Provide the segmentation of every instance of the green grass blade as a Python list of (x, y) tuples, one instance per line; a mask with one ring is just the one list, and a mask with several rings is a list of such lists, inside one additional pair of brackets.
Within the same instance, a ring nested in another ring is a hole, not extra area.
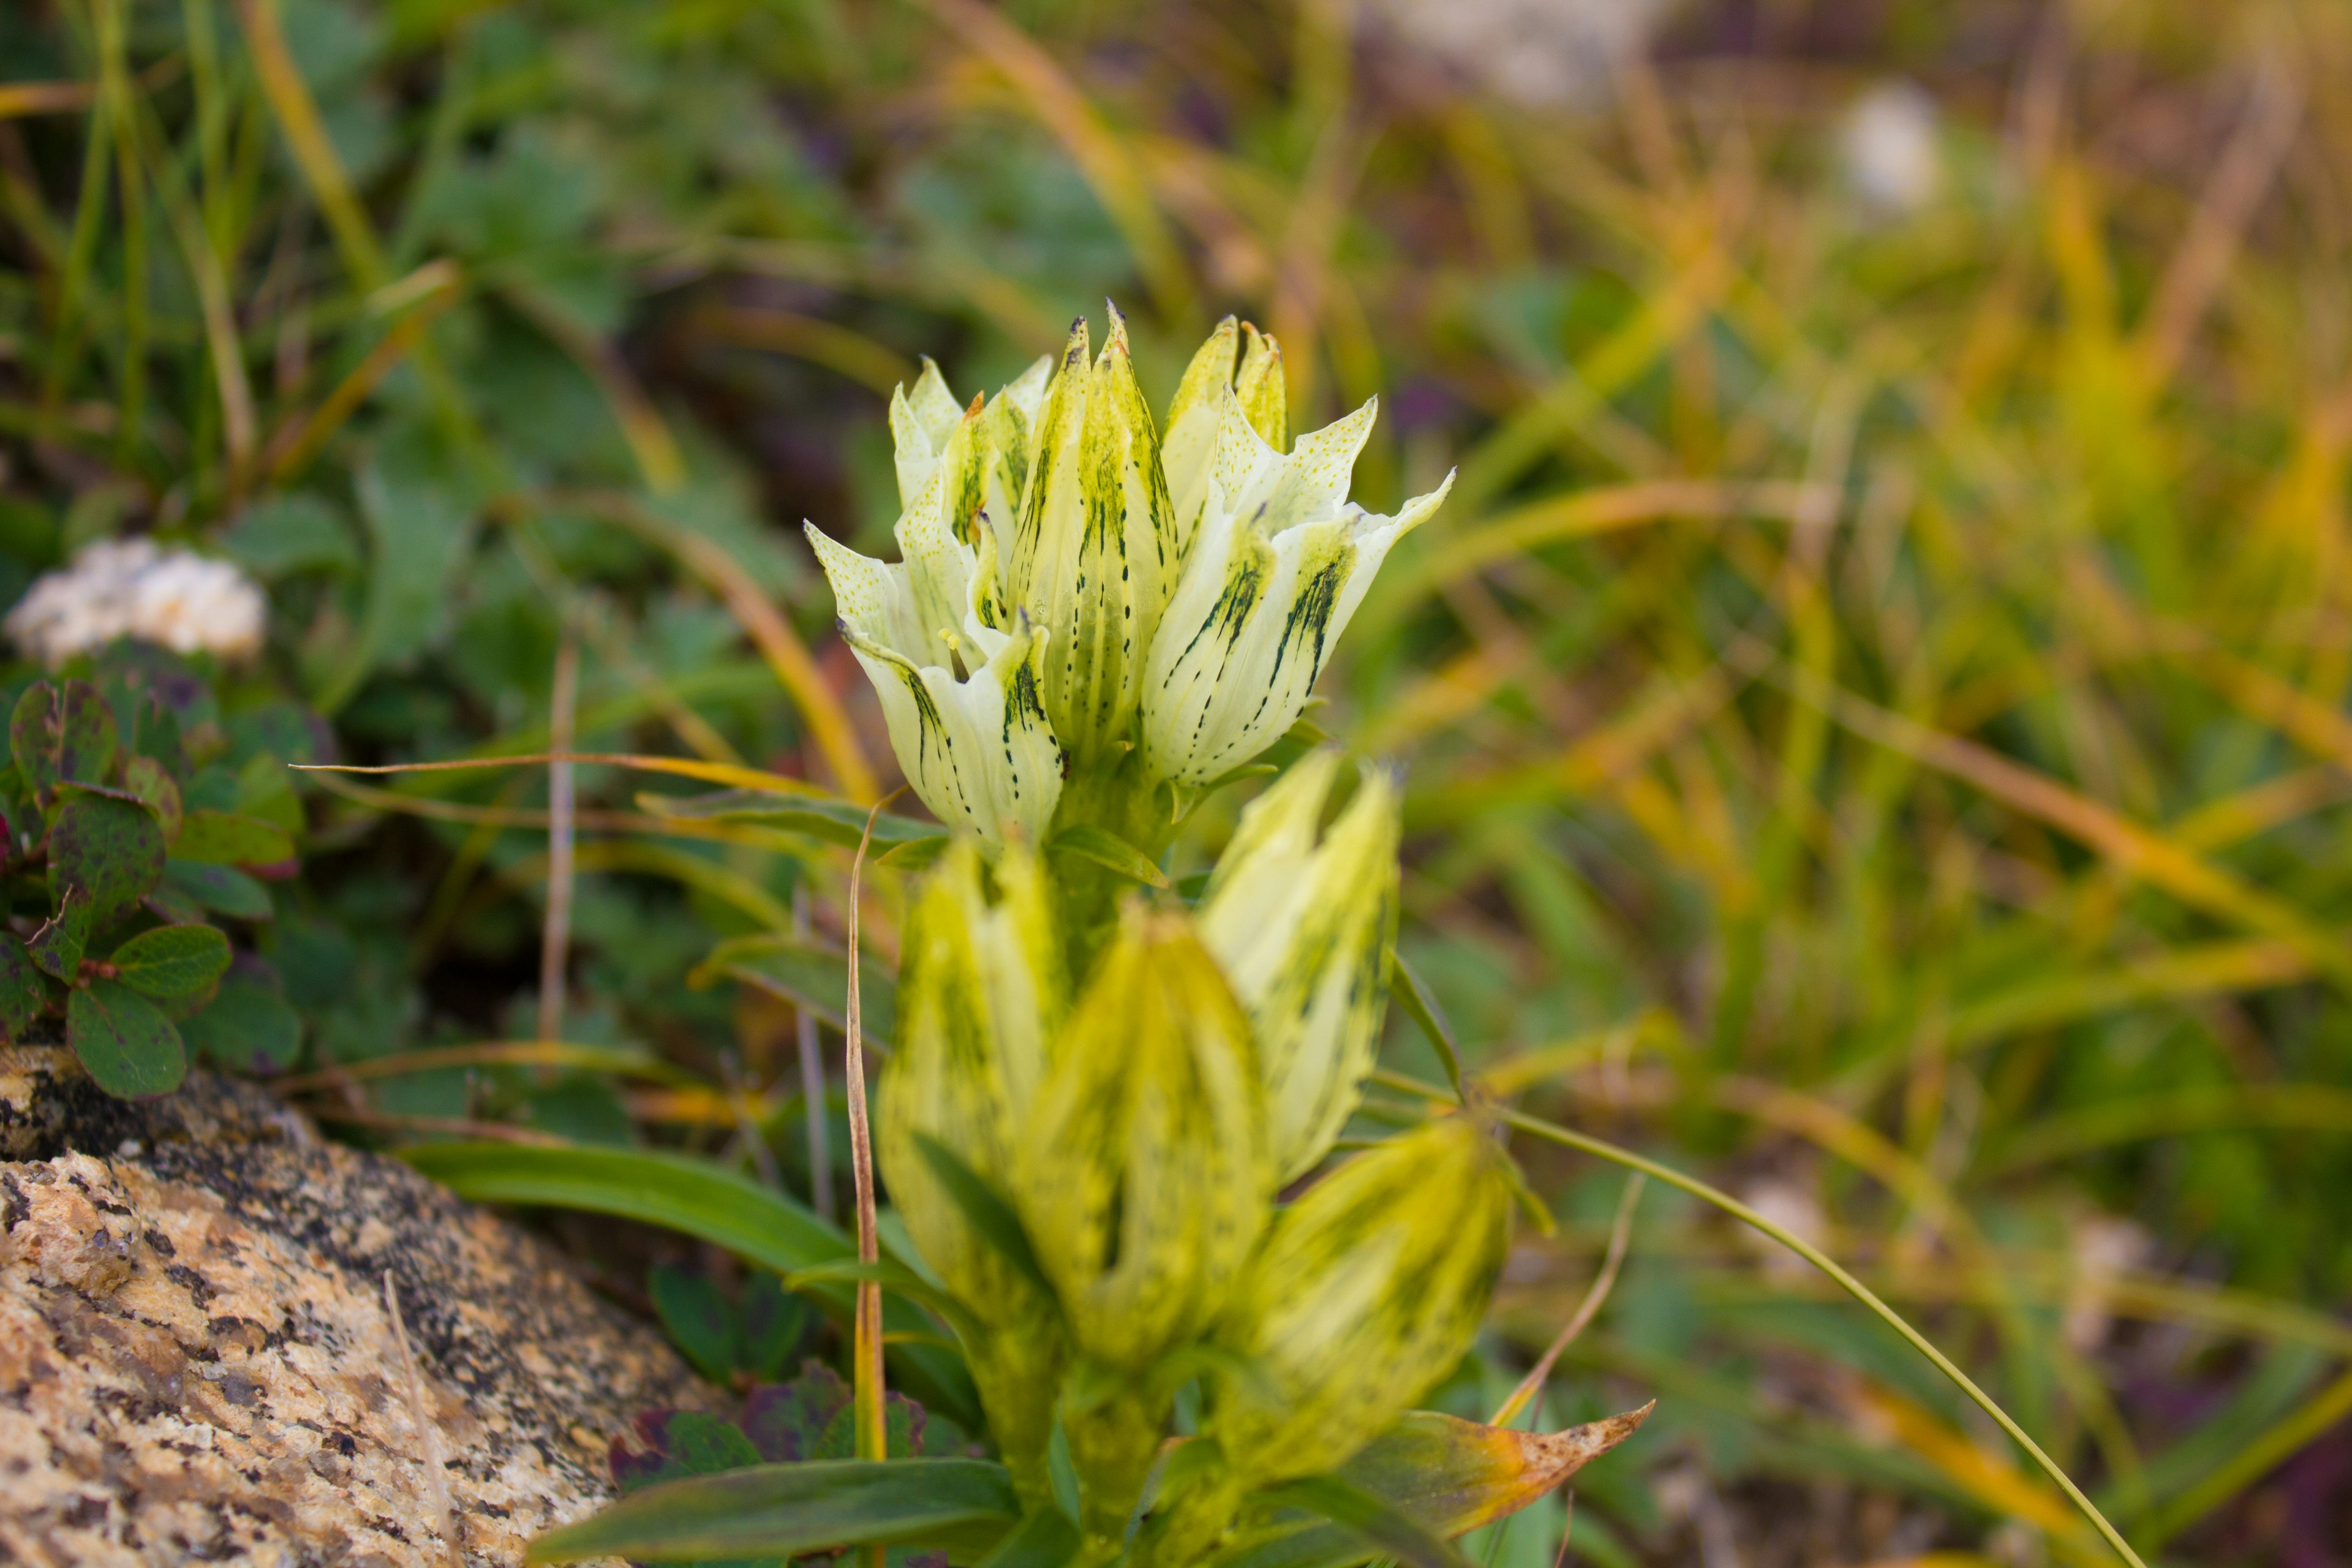
[[(1943, 1352), (1850, 1272), (1810, 1243), (1713, 1185), (1608, 1142), (1514, 1110), (1506, 1110), (1503, 1120), (1515, 1129), (1650, 1175), (1723, 1211), (1804, 1258), (1912, 1345), (2003, 1429), (2060, 1489), (2120, 1557), (2134, 1568), (2146, 1568), (2145, 1563), (2095, 1504), (2018, 1423)], [(1374, 1076), (1388, 1086), (1442, 1102), (1450, 1097), (1434, 1086), (1383, 1070)]]

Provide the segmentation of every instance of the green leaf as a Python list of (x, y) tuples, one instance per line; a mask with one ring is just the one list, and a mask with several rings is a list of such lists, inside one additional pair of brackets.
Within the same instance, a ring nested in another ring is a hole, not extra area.
[(169, 1019), (149, 1001), (118, 984), (102, 980), (71, 993), (68, 1009), (68, 1042), (100, 1089), (118, 1098), (149, 1098), (171, 1092), (184, 1081), (187, 1063), (182, 1038)]
[(179, 788), (163, 763), (149, 756), (133, 756), (125, 765), (123, 773), (125, 792), (142, 804), (156, 816), (167, 846), (178, 836), (184, 814)]
[[(531, 1204), (614, 1215), (671, 1228), (724, 1247), (782, 1275), (856, 1254), (848, 1235), (777, 1192), (703, 1158), (647, 1150), (480, 1142), (421, 1144), (399, 1151), (421, 1173), (475, 1202)], [(969, 1426), (982, 1424), (976, 1395), (958, 1354), (936, 1342), (898, 1342), (889, 1348), (901, 1382), (926, 1403)], [(908, 1302), (885, 1299), (885, 1324), (887, 1331), (936, 1334), (937, 1329)], [(808, 1290), (837, 1320), (846, 1321), (854, 1306), (854, 1289), (824, 1282)]]
[(737, 1353), (738, 1364), (756, 1380), (766, 1382), (779, 1377), (813, 1327), (814, 1314), (805, 1300), (784, 1290), (777, 1277), (763, 1269), (752, 1269), (737, 1300), (740, 1338)]
[(48, 1002), (48, 993), (24, 943), (12, 935), (0, 933), (0, 1042), (14, 1043), (21, 1039), (26, 1027), (46, 1009)]
[(286, 764), (273, 753), (262, 752), (248, 759), (236, 773), (236, 813), (274, 826), (290, 836), (299, 836), (306, 826), (300, 804)]
[(859, 1544), (900, 1543), (937, 1548), (966, 1562), (995, 1546), (1022, 1514), (1007, 1471), (998, 1464), (965, 1458), (913, 1458), (898, 1460), (840, 1460), (774, 1465), (657, 1484), (639, 1491), (590, 1519), (541, 1535), (528, 1548), (527, 1562), (553, 1563), (608, 1555), (672, 1560), (772, 1553), (793, 1556)]
[(49, 835), (49, 868), (53, 897), (62, 897), (68, 889), (79, 888), (89, 895), (89, 932), (99, 932), (132, 907), (161, 879), (165, 854), (162, 828), (144, 805), (78, 790), (67, 799)]
[[(723, 976), (751, 984), (807, 1009), (839, 1030), (846, 1027), (847, 964), (844, 953), (817, 941), (774, 933), (737, 938), (721, 943), (689, 974), (689, 985), (703, 989)], [(896, 1040), (896, 984), (886, 967), (868, 955), (861, 963), (862, 1031), (866, 1040), (887, 1048)]]
[(302, 491), (269, 497), (246, 509), (219, 541), (227, 554), (266, 582), (307, 571), (327, 570), (341, 574), (355, 573), (360, 565), (359, 550), (351, 528), (335, 508), (320, 497)]
[(360, 637), (351, 661), (318, 697), (318, 708), (330, 713), (355, 693), (372, 668), (407, 664), (442, 638), (457, 596), (449, 592), (466, 560), (478, 502), (462, 458), (428, 426), (414, 423), (397, 426), (358, 475), (356, 489), (372, 550), (362, 578), (367, 596)]
[(77, 779), (102, 784), (114, 760), (118, 741), (114, 718), (98, 688), (86, 681), (68, 680), (61, 686), (42, 680), (25, 691), (13, 712), (10, 733), (12, 753), (22, 778), (44, 808), (51, 803), (61, 782)]
[(1076, 824), (1054, 834), (1045, 846), (1049, 853), (1074, 856), (1108, 869), (1123, 878), (1163, 890), (1171, 885), (1160, 868), (1139, 850), (1116, 835), (1092, 824)]
[(1433, 994), (1393, 948), (1389, 951), (1391, 963), (1391, 994), (1414, 1021), (1439, 1055), (1457, 1100), (1464, 1094), (1459, 1048), (1448, 1022), (1444, 1019)]
[(199, 995), (218, 982), (232, 963), (227, 937), (215, 927), (201, 925), (167, 925), (138, 934), (121, 945), (109, 957), (121, 984), (152, 999), (176, 1002)]
[(1076, 1526), (1057, 1508), (1044, 1508), (1024, 1519), (979, 1564), (977, 1568), (1065, 1568), (1078, 1557), (1082, 1541)]
[[(672, 819), (754, 822), (855, 847), (866, 833), (868, 808), (821, 795), (803, 795), (741, 787), (688, 797), (644, 792), (637, 795), (638, 805), (651, 815)], [(941, 835), (938, 826), (885, 813), (874, 816), (871, 845), (877, 850)]]
[[(661, 1322), (678, 1349), (703, 1376), (713, 1383), (727, 1384), (735, 1367), (738, 1327), (734, 1310), (705, 1271), (672, 1265), (658, 1265), (651, 1270), (647, 1289)], [(744, 1463), (757, 1462), (755, 1451)]]
[(229, 866), (196, 863), (174, 858), (167, 859), (162, 885), (219, 914), (245, 920), (268, 920), (274, 915), (274, 905), (267, 887), (257, 879)]
[(211, 809), (199, 809), (186, 813), (178, 839), (171, 846), (173, 859), (204, 864), (265, 867), (280, 864), (294, 858), (294, 845), (283, 828), (254, 817)]
[(1274, 1507), (1297, 1507), (1317, 1514), (1359, 1537), (1365, 1544), (1411, 1568), (1469, 1568), (1464, 1558), (1444, 1540), (1388, 1501), (1333, 1475), (1286, 1481), (1255, 1494), (1255, 1500)]
[(76, 979), (91, 928), (89, 894), (85, 889), (72, 888), (60, 900), (57, 912), (35, 932), (26, 944), (31, 959), (42, 971), (64, 981)]
[(178, 1026), (190, 1050), (208, 1060), (243, 1071), (266, 1074), (282, 1071), (292, 1065), (299, 1054), (303, 1026), (300, 1016), (278, 991), (241, 965), (222, 981), (210, 1004)]
[(919, 873), (936, 862), (950, 842), (948, 837), (940, 833), (902, 842), (876, 857), (874, 863), (909, 875)]
[(1025, 1229), (1013, 1205), (944, 1143), (922, 1131), (913, 1133), (914, 1146), (975, 1231), (1036, 1288), (1044, 1300), (1051, 1301), (1058, 1299), (1038, 1259)]

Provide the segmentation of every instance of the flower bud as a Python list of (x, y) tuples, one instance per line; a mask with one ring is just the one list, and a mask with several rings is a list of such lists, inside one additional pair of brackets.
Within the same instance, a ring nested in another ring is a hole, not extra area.
[(1130, 741), (1145, 658), (1178, 568), (1178, 542), (1152, 418), (1136, 384), (1124, 321), (1113, 308), (1108, 342), (1090, 365), (1087, 323), (1077, 321), (1037, 419), (1034, 464), (1019, 515), (1007, 538), (1000, 531), (1004, 597), (1055, 639), (1045, 669), (1044, 700), (1055, 733), (1080, 762), (1116, 756)]
[(876, 1130), (881, 1169), (919, 1252), (982, 1329), (965, 1344), (966, 1357), (1002, 1447), (1025, 1493), (1045, 1493), (1045, 1459), (1063, 1342), (1051, 1306), (996, 1242), (976, 1229), (965, 1209), (947, 1189), (922, 1141), (932, 1140), (1001, 1194), (1008, 1194), (1017, 1132), (1042, 1073), (1046, 1042), (1060, 1026), (1066, 997), (1043, 870), (1034, 852), (1015, 843), (989, 868), (969, 839), (954, 842), (917, 888), (902, 945), (899, 1038), (881, 1074)]
[(1203, 784), (1263, 752), (1297, 720), (1329, 653), (1394, 542), (1434, 512), (1451, 484), (1412, 501), (1394, 519), (1368, 513), (1346, 500), (1352, 467), (1375, 418), (1376, 400), (1322, 431), (1302, 437), (1286, 457), (1266, 443), (1236, 394), (1226, 394), (1199, 518), (1177, 584), (1150, 647), (1141, 695), (1144, 759), (1151, 777)]
[(1228, 1345), (1263, 1370), (1265, 1387), (1236, 1378), (1224, 1383), (1202, 1430), (1218, 1440), (1237, 1473), (1269, 1480), (1329, 1472), (1391, 1425), (1414, 1399), (1449, 1371), (1470, 1346), (1507, 1252), (1513, 1195), (1505, 1154), (1486, 1131), (1464, 1116), (1436, 1121), (1349, 1160), (1275, 1218), (1223, 1332)]
[(1136, 1369), (1204, 1325), (1260, 1233), (1271, 1188), (1249, 1023), (1185, 917), (1131, 904), (1056, 1044), (1023, 1134), (1017, 1177), (1019, 1204), (1042, 1268), (1055, 1286), (1078, 1348), (1108, 1365)]
[(1318, 844), (1318, 818), (1340, 763), (1336, 748), (1310, 752), (1243, 812), (1238, 830), (1217, 865), (1200, 905), (1200, 931), (1252, 1019), (1258, 1047), (1271, 1149), (1277, 1178), (1285, 1183), (1308, 1172), (1327, 1152), (1360, 1100), (1361, 1082), (1370, 1068), (1385, 1009), (1389, 954), (1397, 919), (1399, 808), (1394, 783), (1383, 769), (1367, 768), (1354, 798)]

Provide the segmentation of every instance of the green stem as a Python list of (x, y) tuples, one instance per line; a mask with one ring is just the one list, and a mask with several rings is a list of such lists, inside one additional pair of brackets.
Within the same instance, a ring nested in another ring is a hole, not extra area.
[[(2101, 1511), (2023, 1428), (1936, 1346), (1848, 1271), (1811, 1244), (1711, 1184), (1610, 1142), (1515, 1110), (1505, 1110), (1502, 1119), (1513, 1128), (1642, 1173), (1674, 1186), (1728, 1214), (1801, 1256), (1903, 1337), (2002, 1428), (2064, 1493), (2120, 1558), (2133, 1568), (2146, 1568), (2145, 1563)], [(1451, 1103), (1453, 1097), (1444, 1089), (1383, 1068), (1373, 1076), (1385, 1085), (1440, 1103)]]

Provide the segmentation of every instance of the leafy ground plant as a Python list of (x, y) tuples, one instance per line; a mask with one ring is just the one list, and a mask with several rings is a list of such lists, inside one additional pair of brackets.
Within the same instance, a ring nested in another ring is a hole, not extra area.
[(66, 1042), (101, 1089), (125, 1098), (169, 1093), (186, 1074), (191, 1040), (220, 1059), (263, 1069), (288, 1064), (299, 1041), (299, 1023), (256, 958), (239, 958), (212, 914), (249, 919), (268, 913), (268, 898), (251, 874), (290, 875), (295, 857), (288, 823), (300, 817), (282, 765), (266, 754), (235, 773), (215, 763), (226, 742), (216, 723), (184, 735), (172, 695), (187, 689), (152, 659), (142, 668), (134, 650), (102, 686), (82, 679), (34, 682), (16, 701), (10, 724), (11, 766), (0, 783), (9, 828), (6, 863), (13, 900), (37, 897), (40, 913), (27, 934), (0, 933), (0, 1029), (16, 1040), (62, 1013)]

